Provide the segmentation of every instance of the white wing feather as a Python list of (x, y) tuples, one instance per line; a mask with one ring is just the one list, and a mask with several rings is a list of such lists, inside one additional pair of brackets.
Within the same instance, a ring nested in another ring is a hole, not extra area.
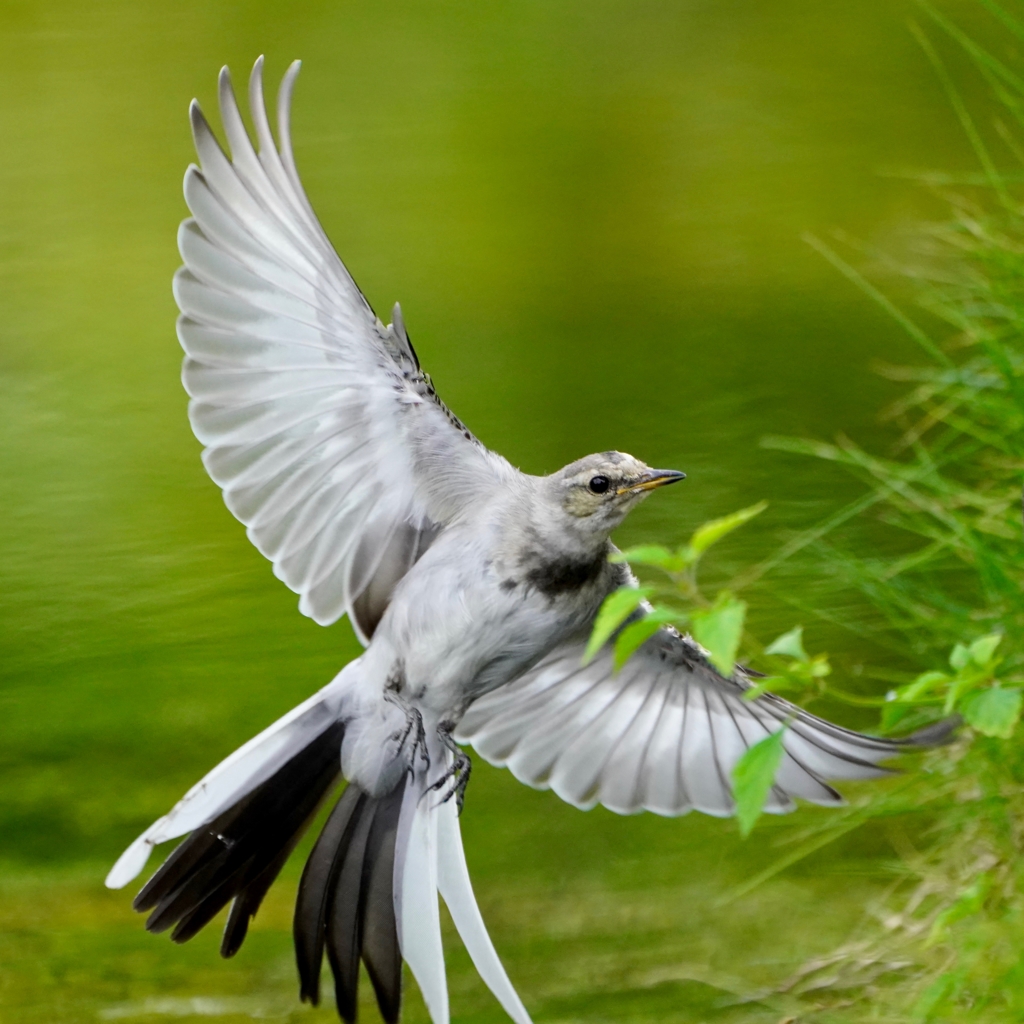
[(649, 810), (662, 815), (679, 815), (694, 809), (720, 817), (734, 813), (730, 774), (747, 748), (786, 724), (785, 755), (765, 808), (770, 814), (792, 810), (795, 797), (819, 804), (838, 804), (842, 799), (826, 780), (867, 778), (886, 772), (877, 764), (916, 742), (873, 738), (830, 724), (769, 693), (749, 702), (742, 697), (749, 684), (740, 672), (733, 681), (721, 678), (696, 646), (670, 628), (662, 628), (616, 674), (610, 646), (583, 667), (584, 640), (563, 645), (521, 678), (474, 701), (458, 725), (456, 739), (470, 743), (489, 763), (508, 767), (519, 780), (537, 788), (550, 788), (570, 804), (586, 809), (600, 803), (619, 814)]
[(289, 135), (288, 112), (298, 61), (285, 76), (279, 98), (280, 151), (275, 144), (263, 102), (262, 61), (256, 62), (248, 93), (259, 149), (255, 150), (244, 127), (226, 69), (221, 72), (219, 98), (231, 158), (222, 151), (196, 103), (190, 110), (199, 165), (188, 169), (183, 190), (193, 217), (182, 223), (178, 242), (185, 265), (174, 278), (174, 294), (181, 311), (177, 334), (186, 353), (182, 376), (191, 400), (189, 413), (194, 432), (205, 447), (203, 462), (255, 546), (273, 562), (275, 574), (300, 596), (300, 611), (326, 625), (348, 612), (362, 641), (368, 641), (396, 583), (449, 521), (512, 469), (503, 459), (485, 449), (443, 405), (420, 367), (396, 309), (395, 323), (386, 329), (370, 308), (320, 227), (297, 176)]

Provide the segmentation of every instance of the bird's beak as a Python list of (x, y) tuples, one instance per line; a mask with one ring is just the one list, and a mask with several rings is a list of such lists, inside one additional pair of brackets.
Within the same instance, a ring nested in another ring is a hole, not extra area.
[(646, 472), (638, 481), (618, 489), (617, 494), (633, 493), (652, 490), (666, 485), (680, 481), (686, 478), (686, 474), (675, 470), (652, 469)]

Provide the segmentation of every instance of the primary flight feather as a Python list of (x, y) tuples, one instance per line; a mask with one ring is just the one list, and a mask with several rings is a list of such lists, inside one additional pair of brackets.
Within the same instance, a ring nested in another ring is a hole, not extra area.
[(276, 143), (263, 102), (262, 59), (253, 67), (248, 96), (257, 145), (244, 127), (226, 67), (219, 78), (220, 113), (231, 156), (224, 153), (195, 101), (189, 111), (199, 163), (185, 172), (184, 192), (191, 214), (178, 231), (184, 265), (173, 279), (190, 419), (208, 472), (277, 576), (300, 596), (299, 610), (325, 626), (347, 614), (366, 650), (327, 686), (219, 764), (127, 849), (107, 877), (109, 887), (122, 887), (141, 871), (154, 845), (188, 834), (139, 893), (135, 908), (150, 911), (146, 927), (185, 942), (230, 903), (221, 952), (236, 953), (263, 898), (320, 805), (347, 782), (307, 861), (297, 896), (294, 930), (302, 999), (318, 1002), (323, 955), (329, 958), (340, 1017), (354, 1021), (360, 960), (365, 964), (384, 1020), (399, 1020), (403, 960), (418, 982), (434, 1024), (450, 1020), (438, 904), (439, 892), (480, 974), (513, 1021), (530, 1019), (501, 965), (475, 903), (457, 821), (471, 765), (458, 743), (469, 742), (487, 760), (583, 809), (599, 803), (617, 812), (732, 814), (731, 771), (747, 747), (787, 724), (784, 755), (765, 809), (786, 812), (797, 798), (828, 805), (841, 799), (827, 781), (877, 776), (879, 762), (920, 741), (871, 738), (827, 723), (768, 693), (748, 702), (744, 673), (723, 679), (696, 644), (665, 626), (616, 673), (608, 647), (585, 666), (582, 655), (595, 615), (609, 592), (635, 582), (627, 566), (610, 562), (610, 534), (650, 491), (683, 478), (616, 451), (588, 456), (545, 478), (525, 475), (482, 445), (442, 402), (416, 356), (396, 304), (389, 326), (376, 317), (321, 228), (299, 180), (290, 142), (289, 108), (299, 62), (290, 67), (279, 90)]

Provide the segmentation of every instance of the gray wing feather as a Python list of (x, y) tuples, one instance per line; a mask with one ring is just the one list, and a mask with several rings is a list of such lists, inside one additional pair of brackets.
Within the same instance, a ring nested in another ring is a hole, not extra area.
[(609, 698), (600, 713), (579, 732), (571, 744), (560, 756), (550, 777), (551, 788), (562, 798), (577, 806), (593, 806), (600, 800), (604, 802), (606, 781), (614, 779), (614, 773), (609, 762), (615, 763), (615, 752), (622, 751), (628, 755), (628, 733), (639, 715), (651, 688), (651, 680), (646, 680), (638, 685), (618, 687), (610, 676), (601, 684)]
[(683, 777), (692, 807), (707, 814), (725, 816), (731, 812), (732, 804), (730, 792), (723, 779), (723, 774), (717, 758), (714, 730), (715, 724), (709, 702), (709, 693), (697, 678), (687, 687), (687, 712), (684, 732), (681, 738), (681, 752)]
[(793, 810), (795, 798), (826, 805), (842, 802), (827, 780), (868, 778), (888, 771), (878, 763), (915, 744), (915, 739), (893, 740), (863, 735), (826, 722), (769, 693), (749, 702), (742, 697), (749, 684), (741, 672), (728, 681), (718, 674), (693, 642), (666, 627), (644, 644), (617, 674), (613, 671), (612, 650), (607, 646), (588, 666), (581, 665), (584, 640), (563, 645), (521, 678), (474, 701), (459, 724), (455, 738), (470, 743), (490, 763), (508, 767), (520, 780), (539, 788), (550, 788), (568, 802), (585, 809), (599, 802), (619, 814), (648, 810), (663, 815), (680, 815), (692, 809), (723, 817), (734, 812), (731, 778), (736, 762), (750, 746), (786, 725), (785, 753), (764, 809), (773, 814)]
[(658, 723), (663, 712), (670, 685), (665, 673), (659, 672), (653, 675), (645, 695), (638, 686), (637, 691), (642, 701), (626, 730), (609, 755), (602, 771), (599, 799), (603, 805), (623, 813), (629, 813), (643, 803), (641, 791), (645, 781), (645, 771), (647, 756), (656, 736)]
[(279, 146), (274, 140), (264, 104), (261, 59), (250, 78), (249, 97), (258, 151), (245, 128), (226, 68), (219, 79), (219, 101), (230, 157), (223, 150), (195, 102), (189, 110), (199, 165), (187, 170), (183, 190), (192, 215), (179, 229), (179, 246), (185, 265), (174, 277), (174, 294), (181, 311), (177, 331), (186, 355), (182, 371), (194, 432), (205, 447), (203, 462), (255, 546), (274, 563), (275, 574), (300, 595), (300, 610), (325, 625), (348, 612), (362, 641), (370, 639), (397, 582), (449, 521), (515, 471), (502, 459), (485, 449), (441, 402), (418, 363), (396, 306), (394, 326), (383, 327), (331, 246), (299, 181), (289, 135), (289, 103), (299, 64), (292, 64), (282, 83), (278, 104)]
[(652, 734), (641, 776), (640, 805), (660, 815), (675, 816), (684, 813), (689, 807), (687, 793), (681, 782), (680, 748), (679, 737), (682, 733), (685, 712), (684, 695), (674, 683), (670, 674), (664, 673), (662, 677), (665, 693), (664, 703)]

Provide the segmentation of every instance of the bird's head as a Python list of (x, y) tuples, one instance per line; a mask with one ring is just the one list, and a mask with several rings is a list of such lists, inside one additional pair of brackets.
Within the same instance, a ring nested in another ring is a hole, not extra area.
[(549, 492), (575, 531), (604, 539), (621, 523), (630, 510), (647, 497), (653, 489), (685, 479), (685, 474), (674, 470), (653, 469), (629, 454), (613, 451), (588, 456), (567, 466), (547, 478)]

